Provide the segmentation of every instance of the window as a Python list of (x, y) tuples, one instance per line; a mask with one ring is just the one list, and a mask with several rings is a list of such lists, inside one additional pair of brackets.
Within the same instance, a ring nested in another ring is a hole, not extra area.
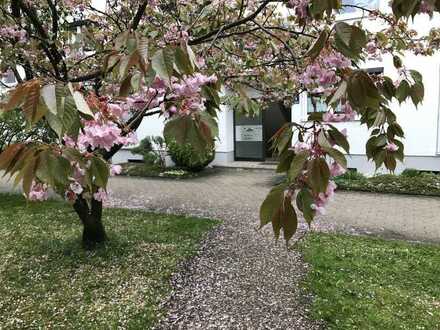
[[(369, 9), (378, 9), (379, 7), (379, 1), (381, 0), (343, 0), (342, 3), (344, 5), (350, 5), (362, 7)], [(342, 11), (342, 13), (347, 14), (352, 14), (360, 12), (361, 10), (357, 8), (353, 7), (344, 7)]]
[[(316, 105), (316, 112), (326, 112), (328, 111), (328, 107), (324, 100), (318, 96), (314, 96), (314, 98)], [(315, 110), (313, 106), (312, 101), (310, 96), (308, 96), (307, 99), (307, 113), (309, 114), (315, 112)], [(337, 113), (341, 111), (340, 106), (339, 104), (335, 111), (335, 113)]]
[(16, 79), (14, 74), (12, 70), (9, 70), (4, 77), (3, 76), (2, 82), (6, 84), (11, 85), (16, 83)]

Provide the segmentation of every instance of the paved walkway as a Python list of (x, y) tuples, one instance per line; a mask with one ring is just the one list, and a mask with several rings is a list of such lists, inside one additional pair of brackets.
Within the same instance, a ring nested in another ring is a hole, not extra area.
[[(119, 206), (133, 206), (142, 208), (178, 210), (207, 215), (220, 210), (252, 212), (253, 218), (250, 222), (255, 228), (258, 224), (257, 214), (260, 204), (277, 178), (273, 172), (264, 170), (259, 171), (229, 169), (212, 176), (180, 181), (170, 180), (124, 178), (120, 177), (112, 179), (110, 186), (114, 193), (115, 201)], [(329, 206), (327, 214), (319, 219), (317, 227), (329, 227), (346, 231), (354, 230), (369, 233), (382, 234), (386, 237), (440, 242), (440, 198), (434, 197), (353, 192), (344, 192), (338, 191), (334, 200)]]

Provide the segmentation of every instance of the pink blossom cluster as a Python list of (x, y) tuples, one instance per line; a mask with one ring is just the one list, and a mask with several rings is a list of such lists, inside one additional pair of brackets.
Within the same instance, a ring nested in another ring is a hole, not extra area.
[[(83, 185), (84, 185), (85, 170), (81, 168), (78, 163), (72, 163), (74, 168), (74, 172), (72, 178), (69, 178), (72, 180), (65, 193), (65, 198), (67, 201), (74, 202), (77, 198), (77, 196), (81, 195), (84, 191)], [(101, 188), (94, 194), (94, 198), (99, 201), (107, 200), (107, 192)], [(119, 165), (110, 165), (110, 175), (119, 175), (122, 171), (122, 167)], [(88, 163), (87, 166), (91, 166)]]
[(311, 93), (323, 93), (327, 95), (334, 89), (334, 85), (340, 81), (340, 79), (336, 73), (336, 69), (348, 68), (351, 64), (350, 60), (341, 54), (335, 51), (332, 51), (318, 57), (313, 63), (307, 66), (304, 72), (300, 75), (299, 80)]
[(188, 32), (184, 30), (176, 24), (171, 24), (173, 25), (169, 26), (164, 36), (165, 42), (168, 44), (177, 44), (182, 42), (185, 43), (189, 40), (189, 36)]
[(22, 29), (17, 26), (8, 26), (0, 28), (0, 37), (6, 38), (13, 39), (21, 43), (25, 43), (27, 40), (27, 35), (26, 31)]
[(122, 119), (126, 117), (129, 111), (139, 111), (144, 110), (147, 105), (149, 109), (157, 108), (163, 104), (164, 99), (167, 89), (167, 85), (163, 80), (158, 77), (156, 77), (152, 84), (148, 87), (144, 86), (137, 93), (127, 97), (123, 104), (121, 104), (122, 115)]
[(311, 208), (316, 211), (314, 212), (318, 215), (323, 215), (327, 212), (325, 208), (330, 201), (333, 200), (335, 192), (337, 186), (334, 181), (330, 180), (325, 193), (319, 193), (319, 195), (315, 198), (314, 202), (311, 206)]
[(304, 142), (297, 142), (294, 147), (293, 150), (294, 150), (296, 154), (300, 153), (304, 151), (311, 150), (312, 147), (308, 143)]
[(48, 199), (48, 187), (47, 185), (40, 182), (33, 181), (31, 187), (28, 197), (28, 200), (33, 201), (44, 201)]
[(108, 195), (107, 192), (103, 188), (99, 188), (93, 195), (94, 199), (100, 202), (104, 202), (108, 199)]
[(326, 112), (323, 116), (323, 121), (326, 122), (338, 122), (351, 121), (355, 119), (356, 117), (356, 112), (354, 112), (351, 106), (347, 101), (346, 103), (342, 104), (341, 107), (341, 112), (339, 113), (335, 113), (331, 111)]
[(309, 7), (310, 0), (289, 0), (288, 5), (289, 7), (294, 9), (297, 16), (302, 19), (307, 18), (308, 14), (308, 5)]
[(381, 61), (382, 59), (382, 55), (381, 51), (376, 42), (377, 41), (372, 40), (367, 43), (366, 48), (368, 59), (372, 60), (376, 60)]
[(175, 105), (171, 106), (168, 110), (171, 115), (177, 112), (181, 114), (188, 115), (196, 111), (200, 111), (204, 109), (204, 100), (201, 95), (201, 90), (203, 86), (208, 84), (217, 82), (217, 77), (213, 75), (209, 76), (204, 75), (200, 73), (193, 74), (195, 75), (185, 77), (181, 80), (173, 79), (172, 88), (170, 97), (175, 100), (181, 100), (180, 105)]
[(388, 143), (385, 147), (386, 150), (390, 152), (394, 152), (398, 151), (399, 148), (396, 144), (391, 142), (392, 143)]
[(104, 149), (108, 151), (115, 145), (124, 145), (136, 144), (138, 141), (134, 132), (124, 136), (122, 131), (114, 122), (103, 120), (101, 114), (96, 114), (94, 120), (83, 121), (84, 128), (80, 133), (76, 141), (68, 136), (64, 136), (64, 142), (66, 146), (77, 148), (82, 152), (84, 152), (90, 149), (94, 150), (97, 149)]

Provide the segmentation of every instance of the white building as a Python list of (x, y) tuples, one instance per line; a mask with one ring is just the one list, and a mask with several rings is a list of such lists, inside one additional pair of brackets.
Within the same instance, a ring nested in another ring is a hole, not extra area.
[[(417, 109), (410, 101), (400, 105), (396, 102), (391, 106), (406, 134), (404, 141), (406, 158), (404, 163), (398, 165), (397, 173), (406, 168), (413, 168), (429, 171), (440, 171), (440, 55), (429, 57), (416, 56), (408, 54), (403, 60), (408, 69), (418, 70), (424, 76), (425, 92), (425, 100)], [(271, 157), (268, 147), (268, 141), (275, 131), (287, 121), (304, 122), (310, 109), (307, 94), (302, 94), (291, 109), (282, 109), (279, 105), (275, 104), (263, 111), (261, 116), (257, 118), (244, 118), (225, 106), (221, 110), (219, 117), (219, 135), (216, 145), (216, 156), (214, 164), (219, 165), (227, 165), (238, 160), (244, 160), (261, 162)], [(369, 135), (369, 131), (365, 126), (361, 126), (358, 120), (335, 124), (339, 128), (347, 128), (351, 149), (351, 153), (348, 158), (348, 166), (366, 174), (372, 174), (375, 170), (374, 164), (368, 161), (365, 155), (365, 145)], [(150, 135), (161, 135), (164, 126), (163, 119), (155, 118), (147, 118), (138, 131), (140, 138)], [(364, 68), (382, 71), (391, 78), (398, 76), (393, 64), (391, 56), (385, 56), (382, 61), (369, 62), (364, 64)], [(431, 20), (425, 15), (416, 18), (412, 25), (420, 33), (425, 34), (432, 26), (440, 26), (440, 17), (436, 16)], [(372, 8), (389, 9), (389, 0), (344, 0), (346, 4), (368, 5)], [(127, 150), (123, 150), (115, 157), (114, 162), (122, 162), (139, 157), (134, 156)], [(356, 20), (359, 16), (359, 12), (341, 13), (341, 20)], [(370, 30), (380, 28), (380, 22), (375, 21), (367, 23)]]

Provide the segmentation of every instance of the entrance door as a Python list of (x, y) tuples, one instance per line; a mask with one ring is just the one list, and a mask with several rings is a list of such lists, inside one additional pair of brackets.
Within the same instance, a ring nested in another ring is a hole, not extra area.
[(260, 114), (253, 116), (246, 116), (237, 112), (234, 112), (234, 136), (235, 146), (234, 150), (235, 154), (235, 160), (263, 161), (265, 157), (264, 136), (262, 121), (262, 115)]
[(270, 140), (279, 129), (285, 124), (291, 121), (291, 113), (290, 109), (284, 106), (282, 102), (272, 103), (267, 109), (263, 111), (263, 116), (264, 138), (265, 158), (274, 158), (273, 153), (271, 149), (272, 144)]

